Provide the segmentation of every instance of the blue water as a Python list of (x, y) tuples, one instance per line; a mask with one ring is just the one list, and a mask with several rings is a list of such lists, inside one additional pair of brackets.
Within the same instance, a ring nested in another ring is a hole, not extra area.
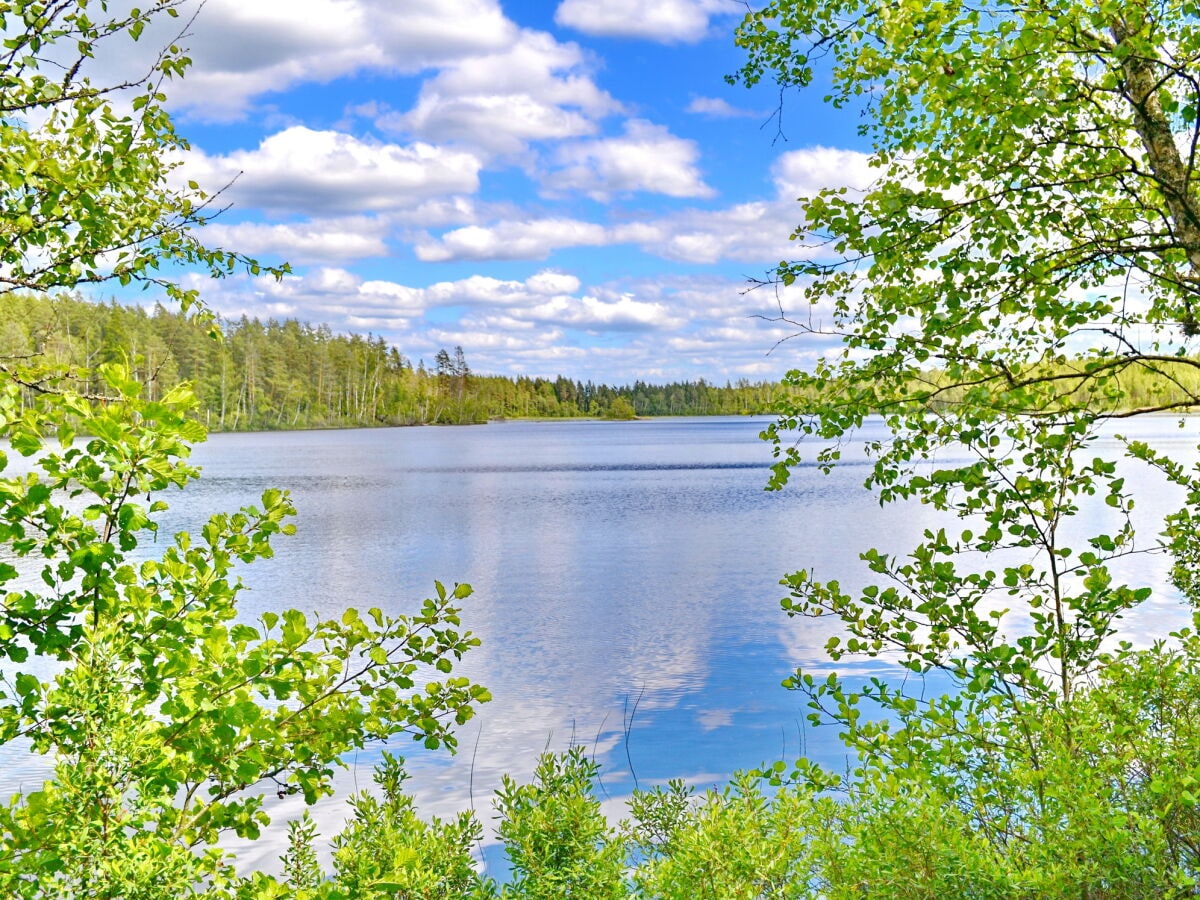
[[(917, 505), (881, 507), (861, 486), (866, 470), (854, 443), (846, 448), (847, 464), (828, 476), (804, 467), (783, 492), (766, 492), (771, 449), (756, 437), (767, 421), (742, 417), (627, 422), (507, 422), (471, 427), (216, 435), (195, 451), (203, 478), (170, 500), (164, 532), (197, 527), (209, 514), (255, 501), (268, 486), (289, 488), (298, 507), (297, 536), (277, 540), (275, 558), (244, 570), (246, 612), (293, 607), (333, 616), (350, 606), (406, 611), (431, 592), (434, 579), (473, 585), (464, 620), (484, 643), (463, 662), (461, 671), (488, 686), (495, 697), (460, 733), (461, 749), (456, 758), (401, 743), (390, 748), (407, 756), (421, 810), (443, 816), (473, 804), (490, 828), (489, 798), (504, 772), (525, 779), (541, 751), (586, 743), (603, 767), (602, 793), (616, 813), (633, 786), (680, 777), (701, 788), (725, 782), (734, 770), (805, 753), (840, 769), (846, 762), (833, 730), (807, 727), (802, 699), (779, 685), (796, 667), (831, 672), (822, 648), (837, 623), (788, 619), (780, 610), (781, 576), (801, 567), (852, 586), (864, 582), (858, 553), (870, 545), (901, 553), (938, 519)], [(1129, 627), (1147, 639), (1183, 621), (1172, 593), (1163, 586), (1164, 559), (1137, 560), (1131, 578), (1160, 587), (1161, 600)], [(44, 765), (7, 749), (0, 757), (0, 788), (37, 782)], [(1196, 442), (1195, 428), (1180, 434), (1171, 420), (1152, 418), (1125, 427), (1159, 443)], [(342, 793), (368, 784), (374, 752), (362, 752), (338, 782)], [(247, 865), (266, 865), (283, 847), (279, 838), (240, 851)], [(1144, 516), (1161, 518), (1171, 493), (1152, 487)], [(337, 803), (323, 806), (317, 820), (331, 833), (345, 814)], [(884, 663), (853, 663), (840, 668), (861, 675), (896, 673)], [(301, 811), (292, 798), (273, 808), (280, 819)]]

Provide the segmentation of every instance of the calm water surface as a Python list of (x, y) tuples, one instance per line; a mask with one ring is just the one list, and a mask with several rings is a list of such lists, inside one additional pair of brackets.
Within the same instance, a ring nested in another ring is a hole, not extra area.
[[(603, 765), (603, 793), (616, 806), (635, 784), (680, 777), (702, 787), (722, 782), (736, 769), (804, 752), (840, 767), (843, 758), (833, 730), (806, 728), (802, 700), (779, 686), (796, 667), (829, 669), (821, 649), (835, 624), (785, 618), (779, 608), (781, 576), (802, 566), (852, 585), (863, 578), (856, 554), (868, 546), (904, 552), (935, 519), (919, 505), (882, 508), (861, 486), (866, 470), (849, 446), (848, 463), (830, 476), (802, 468), (784, 492), (766, 492), (770, 448), (756, 438), (766, 419), (708, 418), (617, 423), (588, 422), (498, 423), (476, 427), (216, 435), (195, 451), (204, 476), (171, 501), (165, 532), (197, 527), (211, 513), (254, 502), (266, 487), (289, 487), (299, 510), (298, 535), (276, 541), (276, 558), (245, 569), (247, 612), (294, 607), (333, 616), (349, 606), (411, 611), (437, 580), (472, 584), (463, 623), (484, 641), (460, 670), (488, 686), (495, 697), (461, 732), (458, 757), (427, 753), (402, 741), (389, 749), (406, 754), (422, 811), (445, 815), (473, 804), (489, 824), (488, 798), (504, 773), (527, 778), (539, 752), (585, 742)], [(0, 751), (0, 789), (36, 787), (44, 771), (42, 764), (9, 748)], [(1198, 422), (1182, 432), (1167, 418), (1125, 423), (1122, 429), (1163, 446), (1196, 444)], [(1147, 639), (1183, 621), (1165, 588), (1130, 628)], [(1169, 506), (1171, 494), (1143, 473), (1140, 516), (1153, 523)], [(343, 791), (368, 784), (375, 754), (363, 752), (339, 783)], [(1132, 564), (1130, 578), (1162, 588), (1165, 562), (1148, 558)], [(246, 865), (267, 864), (282, 848), (282, 839), (245, 851)], [(332, 803), (317, 817), (331, 834), (345, 813)], [(272, 809), (282, 819), (301, 810), (291, 799)]]

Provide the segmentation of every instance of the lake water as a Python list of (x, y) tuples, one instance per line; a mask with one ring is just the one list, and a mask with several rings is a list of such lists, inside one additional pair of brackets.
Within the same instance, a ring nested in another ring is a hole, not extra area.
[[(253, 502), (268, 487), (289, 487), (299, 510), (298, 535), (276, 541), (277, 557), (244, 570), (246, 612), (293, 607), (334, 616), (350, 605), (405, 612), (430, 593), (434, 579), (472, 584), (463, 622), (483, 640), (460, 670), (489, 687), (495, 697), (460, 733), (459, 755), (431, 754), (403, 742), (388, 748), (408, 756), (414, 790), (424, 813), (446, 815), (473, 804), (490, 827), (489, 796), (505, 772), (526, 779), (540, 751), (586, 743), (603, 767), (602, 794), (616, 811), (633, 786), (680, 777), (700, 787), (723, 783), (735, 769), (806, 753), (840, 768), (844, 760), (833, 730), (807, 728), (802, 699), (779, 685), (798, 666), (829, 671), (822, 648), (835, 623), (787, 619), (779, 608), (781, 576), (800, 567), (854, 585), (863, 577), (857, 554), (868, 546), (904, 552), (935, 519), (917, 504), (882, 508), (861, 486), (866, 470), (852, 443), (843, 466), (827, 477), (814, 468), (799, 469), (786, 491), (765, 492), (771, 450), (756, 437), (767, 419), (707, 418), (627, 422), (507, 422), (475, 427), (216, 435), (194, 453), (204, 475), (184, 493), (172, 496), (165, 532), (197, 527), (209, 514)], [(1150, 557), (1135, 563), (1129, 577), (1161, 589), (1129, 629), (1141, 642), (1183, 623), (1184, 617), (1164, 583), (1165, 560)], [(45, 770), (39, 761), (6, 747), (0, 750), (0, 790), (35, 787)], [(1172, 418), (1126, 422), (1123, 432), (1181, 447), (1197, 443), (1197, 422), (1181, 433)], [(1142, 475), (1139, 515), (1150, 524), (1167, 509), (1171, 493)], [(343, 792), (368, 785), (376, 752), (360, 752), (338, 784)], [(267, 865), (282, 848), (282, 839), (243, 849), (245, 865)], [(329, 834), (340, 824), (345, 807), (327, 803), (317, 819)], [(271, 807), (279, 819), (301, 812), (296, 799)], [(841, 670), (890, 673), (886, 666), (857, 664)]]

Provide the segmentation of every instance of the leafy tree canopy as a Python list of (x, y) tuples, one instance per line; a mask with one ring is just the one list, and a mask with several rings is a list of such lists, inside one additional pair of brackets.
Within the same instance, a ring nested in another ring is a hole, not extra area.
[[(797, 260), (780, 264), (770, 282), (809, 309), (788, 314), (800, 331), (838, 336), (841, 353), (787, 379), (800, 389), (769, 433), (780, 456), (773, 484), (780, 487), (806, 448), (791, 437), (822, 438), (814, 453), (825, 467), (838, 463), (844, 438), (872, 415), (882, 414), (890, 437), (866, 445), (873, 464), (867, 480), (884, 502), (919, 501), (949, 516), (906, 556), (870, 549), (862, 557), (879, 583), (854, 591), (804, 570), (787, 577), (789, 614), (839, 616), (846, 631), (828, 644), (832, 658), (884, 655), (919, 675), (918, 686), (874, 681), (856, 692), (838, 678), (797, 672), (790, 684), (809, 695), (815, 721), (836, 721), (861, 763), (845, 782), (857, 821), (841, 833), (846, 848), (876, 855), (851, 875), (830, 855), (820, 866), (831, 896), (850, 891), (852, 877), (893, 896), (1173, 896), (1193, 890), (1200, 873), (1195, 827), (1197, 759), (1181, 764), (1176, 749), (1193, 743), (1187, 684), (1200, 663), (1190, 629), (1146, 650), (1121, 642), (1121, 620), (1152, 595), (1152, 586), (1122, 583), (1122, 561), (1133, 553), (1171, 552), (1178, 598), (1195, 601), (1199, 483), (1192, 468), (1132, 441), (1120, 466), (1093, 449), (1105, 418), (1200, 405), (1190, 380), (1200, 298), (1200, 190), (1197, 185), (1200, 30), (1190, 2), (972, 2), (864, 4), (853, 0), (778, 0), (747, 15), (736, 37), (749, 59), (734, 81), (775, 80), (784, 92), (828, 80), (827, 98), (836, 108), (859, 107), (875, 180), (865, 191), (831, 189), (801, 200)], [(1165, 474), (1186, 499), (1158, 539), (1136, 541), (1132, 519), (1137, 469)], [(925, 849), (881, 837), (907, 822), (927, 823)], [(1147, 373), (1172, 390), (1131, 402), (1130, 379)], [(953, 691), (926, 690), (924, 676), (936, 670)], [(788, 778), (812, 784), (813, 772), (803, 764)]]
[(188, 144), (177, 132), (164, 104), (168, 82), (182, 76), (190, 62), (179, 42), (171, 42), (150, 56), (145, 69), (122, 81), (95, 81), (98, 58), (133, 54), (133, 45), (152, 21), (166, 17), (179, 18), (178, 40), (183, 40), (185, 0), (154, 0), (136, 8), (85, 0), (1, 0), (0, 13), (0, 147), (0, 295), (15, 290), (45, 291), (110, 281), (155, 285), (187, 308), (197, 300), (197, 291), (181, 288), (170, 276), (170, 266), (182, 263), (220, 277), (242, 266), (256, 274), (263, 270), (255, 261), (235, 253), (204, 246), (191, 231), (216, 212), (212, 196), (194, 182), (178, 187), (169, 177)]
[[(453, 727), (469, 718), (488, 692), (451, 670), (477, 640), (461, 628), (459, 614), (470, 587), (443, 588), (407, 614), (376, 608), (330, 619), (284, 607), (250, 622), (238, 613), (238, 566), (270, 557), (272, 539), (293, 530), (287, 492), (266, 490), (258, 506), (212, 516), (197, 534), (181, 533), (150, 549), (169, 496), (199, 474), (186, 460), (205, 430), (194, 420), (195, 395), (187, 384), (149, 393), (128, 367), (112, 357), (89, 372), (69, 372), (37, 355), (0, 364), (0, 433), (8, 440), (0, 459), (0, 586), (0, 743), (20, 739), (53, 762), (54, 779), (0, 803), (0, 895), (5, 897), (212, 898), (261, 893), (238, 877), (218, 841), (227, 833), (254, 838), (269, 821), (263, 802), (271, 793), (300, 794), (309, 803), (330, 792), (333, 770), (349, 750), (405, 734), (431, 747), (454, 746)], [(191, 230), (204, 222), (209, 198), (196, 184), (176, 188), (169, 177), (184, 144), (164, 107), (163, 83), (181, 75), (189, 62), (178, 44), (166, 45), (145, 72), (124, 82), (97, 83), (99, 54), (119, 53), (155, 19), (176, 16), (179, 0), (155, 0), (140, 10), (101, 0), (0, 0), (0, 299), (108, 281), (159, 286), (186, 311), (198, 298), (169, 279), (171, 267), (181, 263), (219, 277), (241, 265), (258, 274), (255, 261), (201, 244)]]
[[(1198, 363), (1180, 356), (1193, 347), (1200, 290), (1200, 197), (1196, 177), (1199, 35), (1189, 3), (922, 3), (874, 4), (780, 0), (747, 17), (737, 34), (750, 59), (738, 77), (750, 85), (770, 75), (784, 88), (808, 85), (819, 73), (832, 75), (829, 98), (836, 107), (860, 105), (876, 178), (867, 192), (828, 191), (802, 202), (803, 222), (794, 237), (804, 250), (801, 261), (781, 264), (776, 277), (818, 305), (814, 327), (844, 337), (843, 357), (818, 369), (817, 380), (838, 388), (822, 416), (833, 430), (854, 423), (856, 409), (912, 410), (944, 398), (974, 408), (1035, 414), (1086, 405), (1090, 393), (1105, 393), (1123, 371), (1146, 367), (1170, 373)], [(924, 374), (933, 365), (950, 375), (934, 386)], [(1171, 405), (1196, 405), (1194, 392)]]

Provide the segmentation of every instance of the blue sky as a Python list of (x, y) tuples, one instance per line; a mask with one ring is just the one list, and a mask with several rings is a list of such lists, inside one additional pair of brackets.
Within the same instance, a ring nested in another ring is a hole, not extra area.
[(782, 139), (771, 116), (780, 98), (772, 85), (750, 90), (724, 83), (743, 59), (731, 36), (745, 6), (733, 0), (506, 0), (208, 0), (185, 41), (195, 62), (186, 80), (168, 88), (177, 122), (194, 147), (179, 173), (212, 189), (227, 184), (233, 208), (207, 229), (206, 240), (294, 267), (282, 283), (245, 276), (199, 284), (209, 304), (221, 314), (289, 317), (382, 336), (414, 360), (460, 344), (476, 371), (608, 380), (773, 379), (833, 348), (799, 339), (771, 349), (795, 329), (756, 317), (779, 313), (774, 291), (744, 292), (748, 282), (797, 250), (787, 239), (799, 216), (795, 199), (824, 187), (867, 183), (866, 157), (855, 133), (858, 114), (822, 107), (820, 87), (785, 99)]

